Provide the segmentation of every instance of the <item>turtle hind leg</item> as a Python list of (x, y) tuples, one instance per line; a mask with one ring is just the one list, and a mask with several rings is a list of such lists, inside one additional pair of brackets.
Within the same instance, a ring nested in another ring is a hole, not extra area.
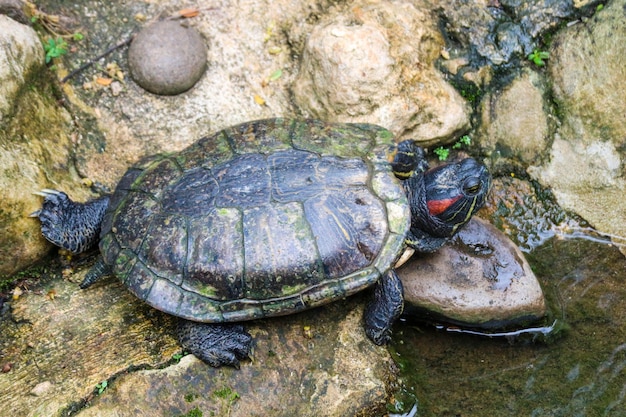
[(46, 189), (36, 194), (44, 197), (41, 209), (31, 214), (31, 217), (38, 217), (41, 223), (41, 231), (43, 236), (54, 244), (73, 253), (81, 253), (92, 247), (98, 242), (101, 223), (109, 201), (109, 197), (103, 197), (84, 203), (73, 202), (64, 192)]
[(230, 324), (215, 324), (201, 323), (180, 319), (178, 323), (178, 339), (184, 350), (193, 354), (206, 363), (214, 367), (219, 367), (223, 365), (228, 365), (239, 369), (239, 361), (248, 358), (250, 353), (252, 340), (251, 336), (247, 333), (242, 325)]
[(390, 270), (383, 276), (378, 281), (375, 285), (373, 298), (366, 308), (364, 315), (365, 323), (365, 330), (368, 337), (377, 345), (383, 345), (389, 342), (391, 333), (391, 328), (403, 311), (403, 289), (401, 281), (394, 270)]

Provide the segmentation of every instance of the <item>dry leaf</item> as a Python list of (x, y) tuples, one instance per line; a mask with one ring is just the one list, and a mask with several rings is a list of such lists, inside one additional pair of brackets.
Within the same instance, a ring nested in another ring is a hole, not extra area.
[(12, 299), (15, 300), (19, 299), (19, 298), (23, 293), (23, 292), (20, 287), (15, 287), (12, 293)]
[(201, 12), (196, 8), (186, 8), (179, 11), (178, 10), (178, 14), (182, 17), (186, 18), (190, 18), (198, 16)]
[(103, 86), (109, 86), (112, 82), (113, 80), (109, 78), (99, 77), (96, 79), (96, 83)]
[(257, 94), (254, 95), (254, 100), (257, 104), (261, 105), (265, 105), (265, 101), (262, 97)]

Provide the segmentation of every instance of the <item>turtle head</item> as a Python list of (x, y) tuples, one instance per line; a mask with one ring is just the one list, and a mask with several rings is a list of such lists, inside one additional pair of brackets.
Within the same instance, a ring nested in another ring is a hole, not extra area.
[(426, 223), (432, 226), (432, 230), (425, 230), (441, 237), (449, 237), (470, 220), (471, 216), (483, 206), (491, 184), (491, 177), (485, 166), (479, 163), (474, 158), (468, 158), (460, 161), (439, 166), (424, 173), (424, 187), (426, 203)]
[(406, 181), (406, 187), (411, 207), (411, 227), (406, 240), (407, 245), (421, 252), (432, 252), (438, 249), (464, 225), (470, 220), (472, 215), (483, 206), (491, 184), (491, 177), (485, 166), (473, 159), (469, 158), (460, 161), (439, 166), (427, 171), (423, 175), (415, 176)]

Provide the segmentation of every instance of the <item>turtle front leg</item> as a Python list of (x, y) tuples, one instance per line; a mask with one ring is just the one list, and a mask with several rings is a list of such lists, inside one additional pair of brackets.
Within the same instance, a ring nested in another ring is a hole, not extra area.
[(38, 217), (41, 222), (41, 231), (43, 236), (52, 243), (73, 253), (81, 253), (92, 247), (98, 242), (101, 222), (109, 202), (109, 197), (103, 197), (84, 203), (78, 203), (71, 200), (65, 193), (54, 190), (45, 189), (35, 194), (45, 197), (41, 209), (34, 212), (29, 217)]
[(420, 147), (412, 140), (405, 140), (397, 144), (396, 154), (391, 164), (393, 172), (398, 178), (403, 180), (423, 173), (428, 169), (428, 164), (425, 155), (424, 150)]
[(436, 251), (444, 245), (449, 239), (444, 237), (439, 237), (431, 235), (420, 230), (420, 229), (415, 228), (410, 230), (405, 238), (405, 244), (420, 253), (431, 253)]
[(178, 325), (178, 339), (184, 350), (193, 354), (206, 363), (214, 367), (219, 367), (223, 365), (229, 365), (239, 369), (239, 361), (248, 358), (250, 353), (252, 338), (242, 325), (230, 324), (213, 324), (201, 323), (180, 319)]
[(389, 342), (391, 333), (391, 327), (401, 314), (403, 310), (403, 289), (402, 284), (398, 276), (394, 270), (389, 270), (386, 274), (379, 279), (375, 286), (374, 291), (373, 298), (366, 308), (364, 315), (365, 321), (365, 330), (368, 337), (377, 345), (382, 345)]

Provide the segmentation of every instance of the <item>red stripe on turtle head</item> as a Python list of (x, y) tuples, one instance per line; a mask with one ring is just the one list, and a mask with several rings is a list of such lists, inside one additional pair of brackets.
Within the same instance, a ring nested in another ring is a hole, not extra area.
[(460, 198), (461, 196), (456, 197), (447, 199), (435, 200), (429, 200), (427, 203), (428, 211), (432, 216), (436, 216), (444, 212)]

